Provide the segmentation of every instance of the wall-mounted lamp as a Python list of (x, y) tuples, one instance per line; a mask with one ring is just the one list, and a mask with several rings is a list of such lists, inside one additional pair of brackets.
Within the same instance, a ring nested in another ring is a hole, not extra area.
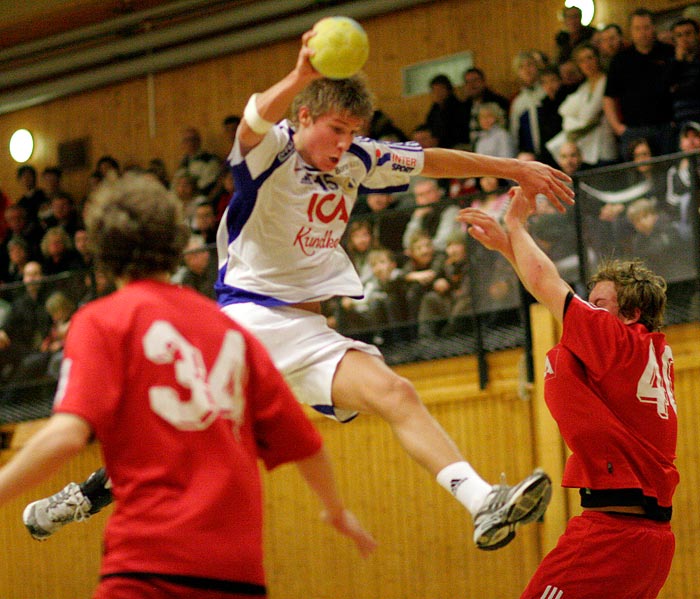
[(581, 23), (585, 26), (589, 25), (593, 19), (595, 11), (595, 7), (594, 0), (565, 0), (565, 7), (569, 8), (572, 7), (578, 7), (582, 13)]
[(15, 161), (19, 163), (24, 163), (31, 157), (34, 147), (34, 140), (32, 135), (27, 129), (18, 129), (10, 138), (9, 146), (10, 154)]

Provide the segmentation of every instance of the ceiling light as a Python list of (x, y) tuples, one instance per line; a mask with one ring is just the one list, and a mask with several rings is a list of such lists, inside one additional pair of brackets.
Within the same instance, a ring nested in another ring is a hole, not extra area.
[(18, 129), (10, 138), (9, 146), (10, 154), (15, 161), (19, 163), (24, 163), (31, 157), (34, 147), (34, 142), (32, 134), (27, 129)]
[(594, 16), (595, 10), (594, 0), (565, 0), (565, 7), (569, 8), (572, 7), (578, 7), (582, 13), (582, 20), (581, 18), (582, 25), (587, 26), (592, 22)]

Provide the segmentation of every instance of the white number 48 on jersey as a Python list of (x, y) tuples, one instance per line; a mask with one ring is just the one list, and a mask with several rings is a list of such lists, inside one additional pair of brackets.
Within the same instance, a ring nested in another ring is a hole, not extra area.
[(676, 414), (677, 410), (671, 378), (671, 371), (673, 360), (671, 348), (666, 346), (661, 358), (661, 366), (655, 354), (653, 344), (650, 340), (649, 347), (649, 357), (645, 368), (637, 384), (637, 397), (640, 402), (656, 404), (659, 417), (667, 420), (669, 416), (669, 405)]

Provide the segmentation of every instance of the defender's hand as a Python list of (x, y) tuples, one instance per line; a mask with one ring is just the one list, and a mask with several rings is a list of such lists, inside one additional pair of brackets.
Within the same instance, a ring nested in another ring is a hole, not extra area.
[(341, 534), (351, 539), (355, 544), (362, 557), (368, 557), (376, 548), (378, 544), (369, 532), (365, 530), (355, 515), (346, 508), (336, 514), (332, 515), (325, 511), (321, 515), (322, 520), (332, 526)]

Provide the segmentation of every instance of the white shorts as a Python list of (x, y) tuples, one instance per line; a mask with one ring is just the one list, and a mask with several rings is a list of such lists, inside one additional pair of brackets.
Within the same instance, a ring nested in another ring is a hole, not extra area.
[(285, 306), (279, 307), (266, 307), (251, 303), (239, 303), (223, 306), (222, 311), (256, 336), (266, 348), (276, 366), (282, 374), (300, 403), (306, 404), (323, 414), (342, 422), (347, 422), (356, 416), (357, 412), (334, 408), (331, 395), (332, 383), (338, 364), (348, 350), (354, 349), (382, 358), (381, 353), (375, 346), (347, 338), (328, 326), (324, 316), (305, 310)]

